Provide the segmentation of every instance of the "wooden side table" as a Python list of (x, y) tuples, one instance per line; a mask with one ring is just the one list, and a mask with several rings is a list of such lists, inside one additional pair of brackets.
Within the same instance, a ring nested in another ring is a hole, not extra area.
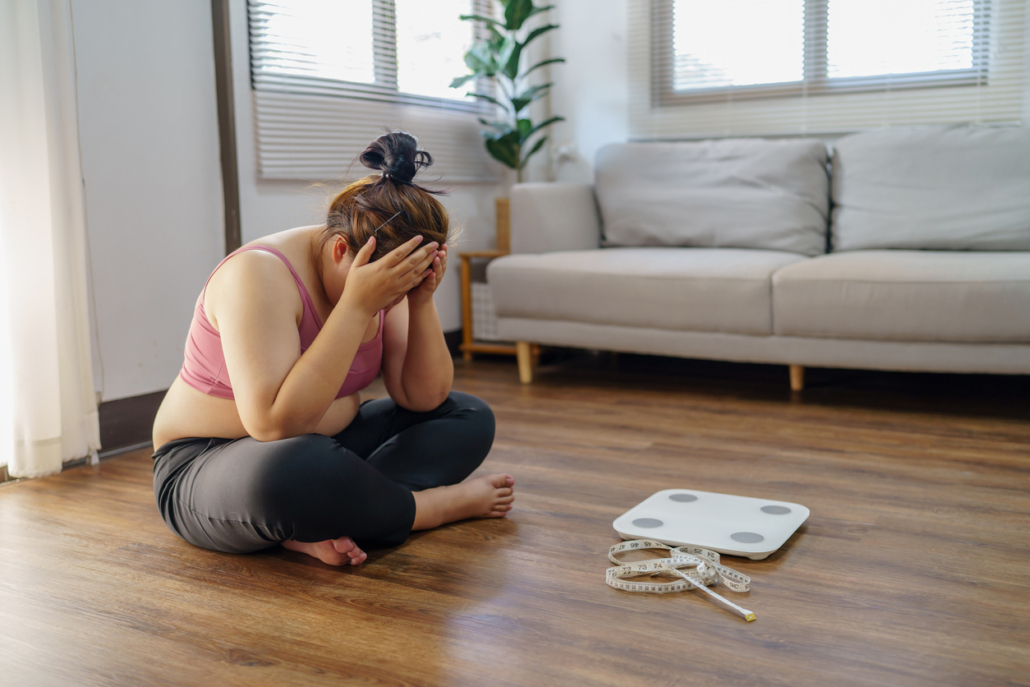
[[(496, 216), (496, 250), (464, 252), (458, 254), (461, 261), (460, 275), (463, 316), (463, 340), (460, 347), (465, 361), (470, 361), (474, 353), (484, 353), (508, 355), (517, 355), (517, 346), (513, 343), (478, 341), (473, 338), (472, 277), (471, 261), (477, 259), (491, 259), (510, 254), (510, 207), (509, 198), (495, 198)], [(539, 356), (539, 346), (533, 344), (530, 348), (531, 360), (535, 363)]]
[(507, 250), (488, 250), (484, 251), (465, 252), (459, 253), (461, 264), (460, 272), (463, 319), (463, 340), (460, 347), (462, 351), (464, 360), (471, 361), (473, 353), (486, 353), (516, 355), (516, 345), (497, 342), (476, 341), (473, 337), (472, 293), (472, 271), (471, 260), (476, 259), (492, 259), (508, 254)]

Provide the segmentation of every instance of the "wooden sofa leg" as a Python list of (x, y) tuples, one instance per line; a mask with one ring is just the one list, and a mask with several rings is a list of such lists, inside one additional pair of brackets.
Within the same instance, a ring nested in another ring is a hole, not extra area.
[(805, 370), (804, 366), (791, 364), (789, 367), (790, 382), (791, 390), (795, 392), (802, 391), (804, 387), (804, 382)]
[(530, 384), (533, 379), (534, 358), (533, 351), (533, 346), (528, 342), (516, 341), (516, 351), (520, 381), (524, 384)]

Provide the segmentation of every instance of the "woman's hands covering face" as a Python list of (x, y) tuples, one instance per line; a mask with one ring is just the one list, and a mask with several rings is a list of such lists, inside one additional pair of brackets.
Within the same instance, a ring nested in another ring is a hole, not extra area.
[(445, 273), (447, 262), (447, 245), (443, 244), (435, 251), (430, 271), (421, 282), (407, 294), (410, 306), (419, 306), (431, 300)]
[[(430, 298), (443, 273), (446, 257), (446, 248), (443, 252), (443, 260), (439, 258), (436, 241), (419, 248), (423, 236), (416, 236), (373, 263), (368, 263), (375, 248), (375, 237), (371, 238), (358, 252), (349, 270), (343, 296), (351, 306), (365, 313), (371, 318), (379, 311), (393, 307), (406, 296), (418, 298)], [(431, 276), (435, 281), (427, 296), (420, 296), (415, 293), (424, 286)]]

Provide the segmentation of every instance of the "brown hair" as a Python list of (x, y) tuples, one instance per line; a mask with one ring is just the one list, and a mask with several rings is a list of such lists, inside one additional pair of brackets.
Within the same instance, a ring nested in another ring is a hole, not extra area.
[(394, 131), (379, 137), (369, 145), (358, 159), (365, 167), (381, 171), (381, 175), (370, 175), (350, 184), (332, 200), (320, 246), (338, 236), (345, 237), (352, 252), (356, 252), (375, 234), (377, 246), (370, 260), (376, 260), (417, 235), (422, 235), (425, 243), (436, 241), (442, 245), (448, 240), (450, 232), (449, 217), (443, 205), (434, 196), (442, 192), (425, 188), (413, 182), (414, 174), (433, 163), (430, 153), (418, 149), (417, 140), (407, 132)]

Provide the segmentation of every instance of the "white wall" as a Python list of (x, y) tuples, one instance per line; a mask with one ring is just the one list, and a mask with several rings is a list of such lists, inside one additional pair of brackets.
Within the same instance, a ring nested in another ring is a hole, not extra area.
[[(551, 98), (551, 111), (567, 119), (552, 128), (552, 158), (555, 169), (554, 176), (557, 181), (593, 182), (593, 164), (597, 151), (606, 144), (626, 141), (628, 137), (628, 104), (626, 34), (627, 27), (626, 0), (555, 0), (556, 8), (550, 12), (550, 20), (561, 27), (550, 34), (552, 55), (566, 58), (566, 63), (553, 66), (550, 71), (555, 84)], [(569, 152), (562, 155), (563, 148)]]
[(210, 0), (72, 0), (80, 136), (98, 347), (94, 352), (96, 381), (105, 401), (167, 389), (182, 365), (183, 347), (196, 297), (223, 250), (224, 234), (211, 25)]
[[(243, 243), (292, 227), (323, 222), (327, 205), (333, 191), (338, 189), (299, 182), (262, 180), (258, 178), (252, 94), (250, 84), (246, 0), (230, 0), (230, 13), (237, 137), (242, 234)], [(444, 331), (452, 331), (461, 328), (461, 315), (458, 276), (459, 266), (456, 254), (459, 250), (480, 250), (495, 247), (495, 223), (494, 198), (507, 195), (508, 184), (461, 184), (449, 195), (441, 198), (451, 216), (453, 224), (463, 228), (461, 241), (452, 254), (444, 281), (437, 291), (436, 301)], [(351, 174), (355, 179), (363, 174), (364, 168), (356, 163)], [(340, 160), (343, 168), (350, 164), (350, 160)], [(443, 152), (430, 150), (438, 158)]]

